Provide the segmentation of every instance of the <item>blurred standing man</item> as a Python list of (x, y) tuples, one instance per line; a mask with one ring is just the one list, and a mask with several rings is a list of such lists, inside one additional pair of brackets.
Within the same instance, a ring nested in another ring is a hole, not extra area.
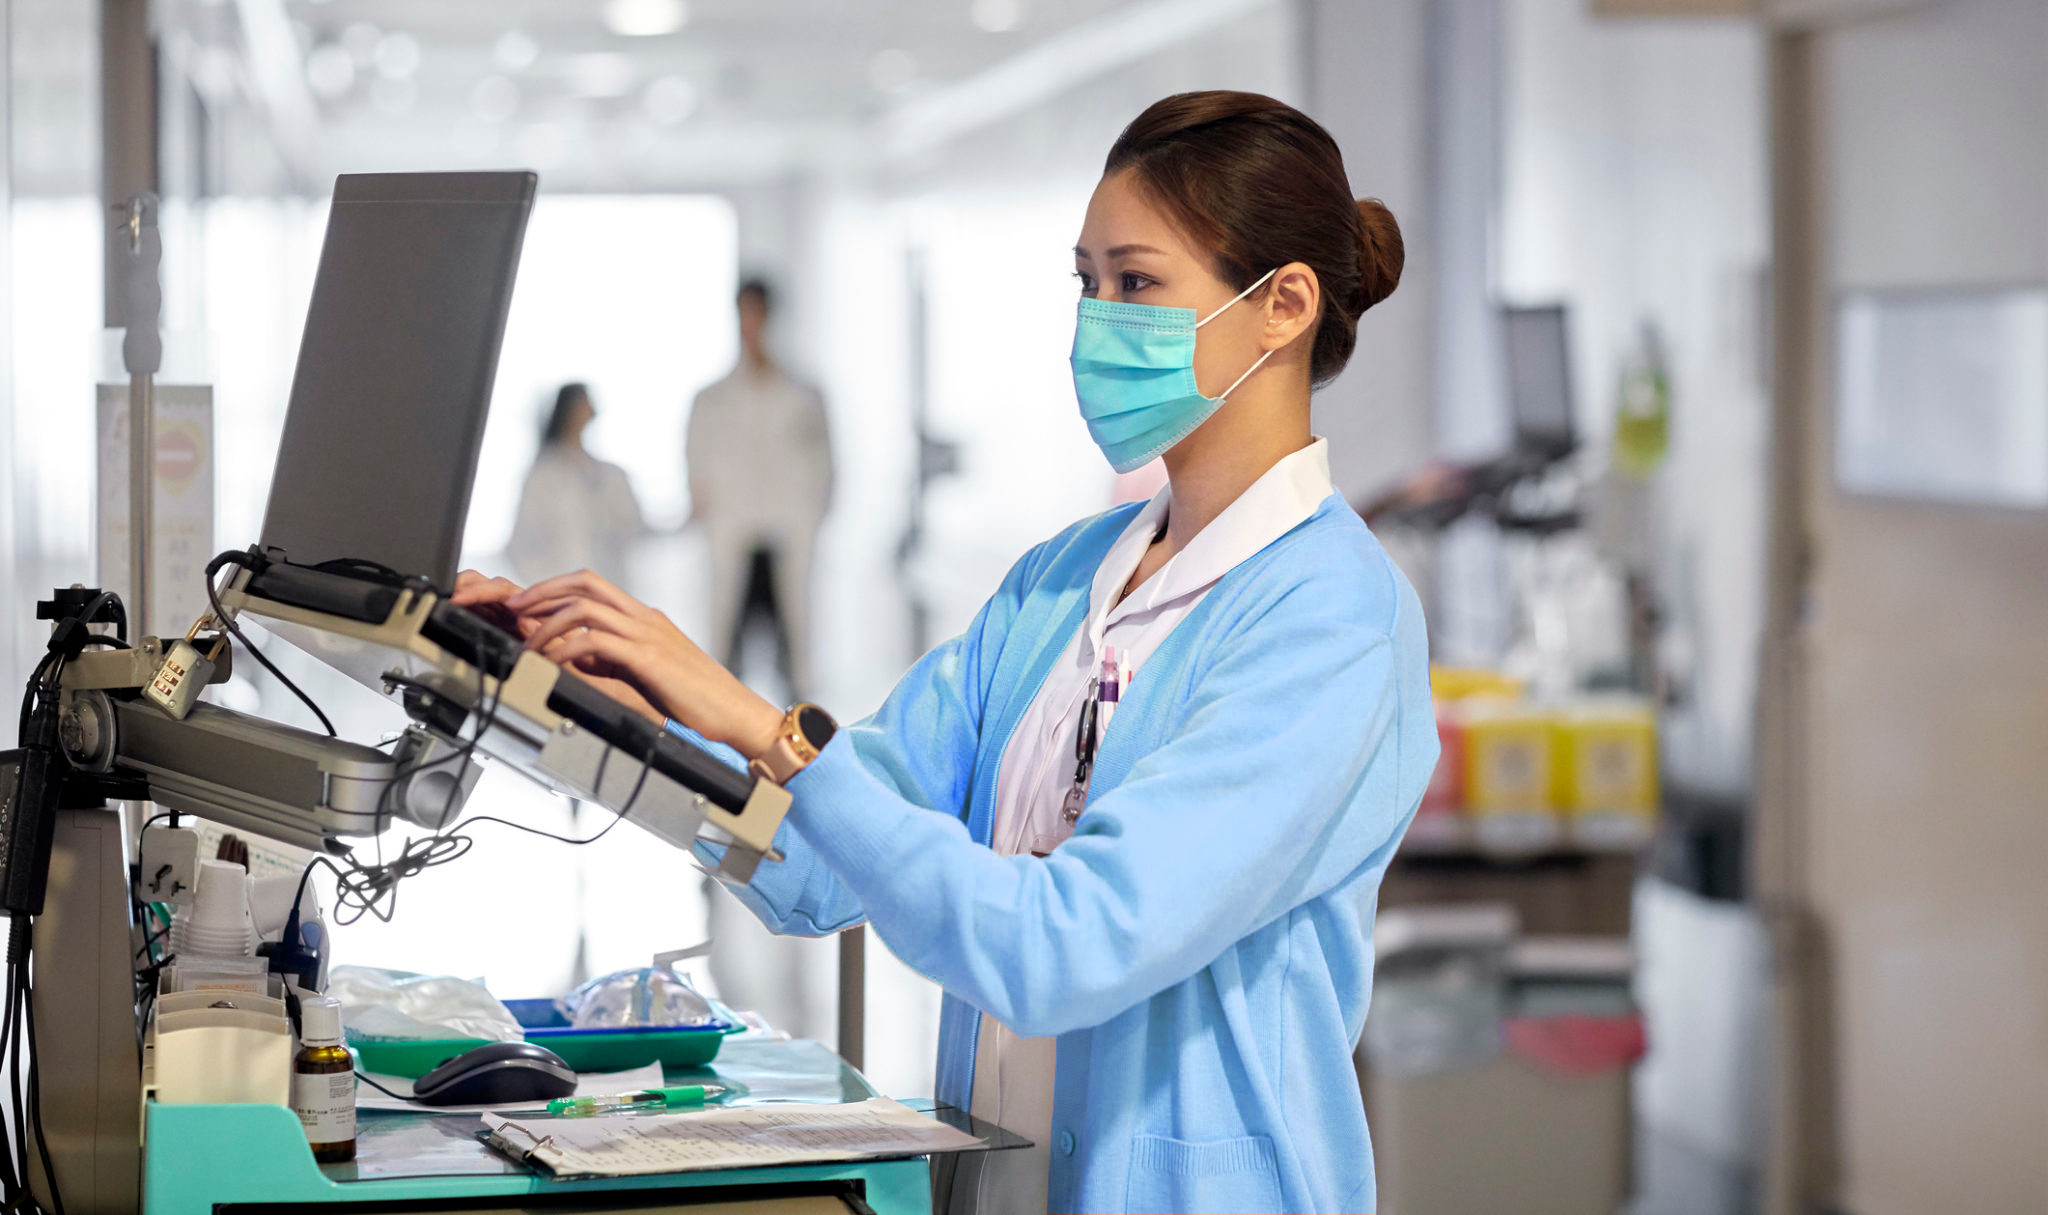
[[(685, 452), (694, 519), (705, 528), (710, 556), (711, 629), (706, 648), (737, 673), (745, 635), (757, 622), (772, 629), (789, 701), (810, 695), (808, 596), (813, 542), (831, 494), (833, 466), (825, 409), (818, 390), (791, 377), (773, 357), (766, 341), (774, 297), (768, 283), (750, 277), (735, 294), (742, 354), (732, 372), (697, 395), (689, 420)], [(763, 1013), (773, 1025), (798, 1037), (826, 1037), (831, 1033), (832, 998), (812, 981), (830, 956), (801, 938), (772, 935), (734, 899), (714, 893), (715, 881), (705, 878), (710, 937), (724, 945), (709, 957), (710, 975), (724, 1001)]]
[(728, 669), (737, 670), (744, 633), (758, 619), (775, 632), (779, 664), (791, 698), (809, 694), (809, 583), (813, 541), (832, 494), (833, 462), (825, 409), (818, 390), (790, 376), (771, 355), (765, 338), (774, 299), (767, 282), (748, 278), (735, 295), (742, 354), (733, 372), (697, 395), (688, 426), (686, 458), (694, 518), (706, 528), (711, 560), (712, 653), (724, 655)]

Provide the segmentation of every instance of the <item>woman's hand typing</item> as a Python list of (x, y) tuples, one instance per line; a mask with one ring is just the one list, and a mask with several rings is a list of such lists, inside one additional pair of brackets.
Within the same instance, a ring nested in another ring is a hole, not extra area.
[(458, 577), (453, 602), (481, 610), (495, 604), (512, 613), (528, 647), (565, 666), (657, 721), (672, 717), (714, 741), (726, 743), (750, 758), (763, 754), (772, 742), (783, 714), (713, 660), (663, 614), (633, 598), (602, 577), (587, 570), (551, 578), (523, 590), (509, 581), (466, 572)]

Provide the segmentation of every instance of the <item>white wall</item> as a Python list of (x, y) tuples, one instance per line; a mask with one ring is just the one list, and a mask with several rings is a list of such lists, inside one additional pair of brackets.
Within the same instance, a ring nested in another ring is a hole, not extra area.
[(1342, 150), (1353, 191), (1362, 196), (1380, 198), (1394, 214), (1403, 234), (1406, 262), (1398, 290), (1362, 317), (1352, 363), (1316, 397), (1314, 424), (1331, 442), (1332, 475), (1338, 489), (1355, 503), (1383, 488), (1432, 454), (1436, 387), (1434, 310), (1440, 254), (1434, 241), (1430, 47), (1432, 5), (1425, 0), (1376, 0), (1368, 5), (1342, 0), (1301, 0), (1303, 55), (1307, 78), (1304, 108), (1330, 131)]

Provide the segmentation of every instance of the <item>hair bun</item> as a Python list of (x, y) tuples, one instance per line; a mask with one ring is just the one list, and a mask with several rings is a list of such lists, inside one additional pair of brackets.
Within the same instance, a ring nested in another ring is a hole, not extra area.
[(1376, 197), (1356, 200), (1363, 230), (1359, 253), (1361, 312), (1382, 301), (1395, 290), (1400, 280), (1405, 258), (1405, 248), (1398, 224), (1392, 212)]

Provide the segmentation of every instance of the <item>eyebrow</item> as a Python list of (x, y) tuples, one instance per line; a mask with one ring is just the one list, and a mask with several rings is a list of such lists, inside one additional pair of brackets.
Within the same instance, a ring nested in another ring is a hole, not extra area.
[[(1132, 243), (1114, 247), (1106, 251), (1105, 256), (1109, 258), (1120, 258), (1133, 253), (1150, 253), (1164, 256), (1164, 251), (1148, 245)], [(1091, 258), (1085, 247), (1076, 246), (1072, 251), (1080, 258)]]

